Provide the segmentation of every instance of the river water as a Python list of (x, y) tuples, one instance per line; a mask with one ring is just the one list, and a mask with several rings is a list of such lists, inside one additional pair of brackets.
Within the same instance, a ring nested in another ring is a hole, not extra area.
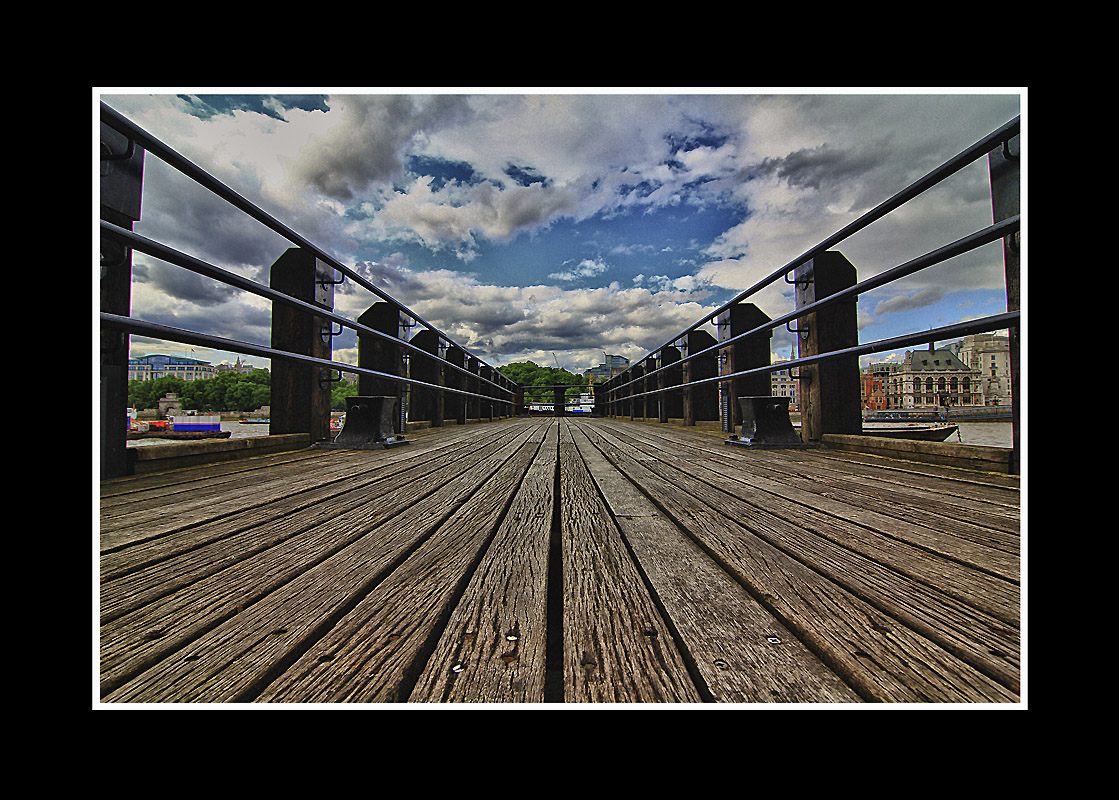
[[(945, 444), (961, 443), (971, 445), (976, 445), (1009, 448), (1013, 448), (1013, 425), (1011, 421), (973, 422), (964, 421), (951, 423), (958, 426), (958, 430), (945, 440)], [(876, 427), (899, 427), (902, 423), (864, 423), (864, 428), (869, 429)]]
[[(1013, 446), (1012, 439), (1013, 427), (1011, 421), (971, 422), (958, 422), (958, 431), (950, 436), (945, 443), (949, 444), (956, 443), (1009, 448)], [(235, 421), (222, 421), (220, 430), (231, 432), (230, 438), (243, 438), (269, 435), (269, 424), (245, 424)], [(165, 444), (173, 440), (148, 438), (128, 441), (127, 446), (140, 446)], [(900, 423), (864, 423), (867, 428), (878, 427), (895, 427)]]

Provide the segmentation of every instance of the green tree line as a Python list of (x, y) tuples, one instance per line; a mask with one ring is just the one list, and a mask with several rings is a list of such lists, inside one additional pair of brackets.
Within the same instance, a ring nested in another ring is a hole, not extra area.
[[(575, 385), (565, 391), (567, 397), (576, 396), (584, 391), (589, 383), (589, 377), (574, 374), (562, 368), (540, 366), (531, 361), (506, 364), (498, 368), (501, 373), (512, 380), (527, 387), (538, 386), (549, 386), (559, 384)], [(546, 402), (550, 402), (552, 394), (548, 393), (546, 398), (540, 397)], [(533, 397), (539, 397), (545, 393), (541, 393)]]
[(140, 410), (158, 408), (158, 400), (169, 392), (177, 393), (183, 408), (207, 412), (230, 411), (245, 412), (255, 410), (270, 403), (270, 373), (262, 368), (247, 374), (227, 372), (205, 380), (187, 381), (174, 376), (166, 376), (150, 381), (133, 380), (128, 382), (128, 404)]
[[(187, 381), (171, 375), (147, 381), (133, 380), (128, 383), (128, 404), (140, 410), (157, 408), (159, 399), (169, 392), (177, 393), (183, 408), (207, 412), (229, 411), (244, 412), (252, 411), (271, 403), (270, 376), (269, 370), (259, 369), (247, 374), (226, 372), (205, 380)], [(505, 376), (518, 383), (529, 387), (567, 384), (574, 387), (567, 390), (567, 396), (574, 396), (584, 391), (590, 379), (560, 368), (540, 366), (530, 361), (504, 365), (498, 368)], [(356, 385), (336, 381), (332, 385), (332, 410), (345, 411), (347, 396), (353, 396), (357, 390)], [(337, 378), (339, 373), (332, 371), (332, 377)], [(549, 394), (542, 400), (551, 401)]]

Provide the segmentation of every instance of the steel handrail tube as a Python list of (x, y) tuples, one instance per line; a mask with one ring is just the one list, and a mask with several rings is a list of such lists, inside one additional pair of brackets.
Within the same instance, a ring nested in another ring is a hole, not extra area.
[[(783, 362), (778, 365), (769, 365), (699, 380), (671, 387), (676, 390), (723, 381), (759, 373), (814, 364), (834, 358), (866, 355), (871, 353), (887, 351), (935, 340), (999, 330), (1019, 325), (1020, 311), (1013, 311), (916, 333), (876, 341), (839, 350), (827, 352)], [(668, 390), (657, 389), (645, 392), (626, 395), (624, 399), (654, 395)]]
[(334, 361), (196, 332), (141, 320), (132, 317), (100, 312), (101, 324), (131, 333), (146, 334), (158, 338), (264, 357), (282, 359), (304, 363), (386, 379), (401, 383), (489, 400), (498, 403), (512, 405), (512, 401), (492, 397), (447, 386), (442, 386)]
[[(776, 327), (826, 306), (869, 291), (1005, 237), (1020, 228), (1020, 215), (1015, 215), (942, 247), (911, 260), (756, 327), (692, 354), (686, 356), (671, 364), (660, 367), (615, 388), (620, 389), (700, 356), (726, 347), (745, 338)], [(784, 366), (774, 366), (771, 371), (784, 368)]]
[(127, 243), (132, 248), (201, 275), (252, 293), (269, 300), (283, 303), (339, 323), (360, 333), (373, 335), (435, 360), (464, 374), (478, 379), (500, 390), (511, 394), (511, 390), (443, 359), (408, 342), (383, 332), (375, 330), (336, 314), (332, 311), (280, 292), (270, 287), (211, 264), (101, 219), (100, 228), (102, 232)]
[(668, 346), (742, 300), (754, 294), (809, 260), (818, 253), (832, 247), (953, 174), (988, 152), (996, 145), (1004, 143), (1020, 132), (1020, 119), (1019, 115), (897, 193), (757, 283), (679, 333), (659, 347), (648, 352), (652, 353)]
[[(387, 293), (339, 261), (330, 254), (265, 211), (153, 136), (101, 101), (100, 106), (101, 120), (166, 163), (290, 241), (312, 252), (331, 267), (350, 278), (377, 296), (396, 305), (425, 327), (452, 341), (450, 337), (397, 301)], [(473, 358), (478, 356), (456, 344)]]

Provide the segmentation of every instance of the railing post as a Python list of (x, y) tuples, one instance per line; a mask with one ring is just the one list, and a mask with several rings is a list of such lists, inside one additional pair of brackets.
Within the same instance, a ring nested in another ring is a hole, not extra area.
[[(445, 405), (444, 416), (445, 420), (453, 419), (459, 424), (465, 424), (467, 420), (467, 398), (463, 395), (449, 391), (445, 396)], [(466, 352), (452, 343), (448, 343), (445, 359), (449, 364), (465, 369), (466, 361)], [(466, 378), (460, 371), (447, 368), (445, 380), (448, 387), (458, 389), (466, 389)]]
[(640, 418), (643, 422), (647, 415), (647, 408), (648, 398), (644, 393), (647, 389), (647, 379), (645, 376), (646, 370), (644, 361), (633, 364), (632, 368), (633, 378), (639, 381), (632, 386), (634, 394), (639, 394), (642, 396), (633, 398), (633, 408), (631, 412), (631, 418), (638, 418), (638, 403), (640, 403)]
[[(100, 477), (105, 478), (122, 476), (131, 473), (127, 449), (127, 400), (129, 337), (127, 333), (101, 329), (99, 336), (99, 377)], [(102, 122), (100, 126), (101, 153), (99, 185), (101, 219), (130, 231), (140, 216), (144, 150), (130, 142), (126, 137)], [(132, 249), (106, 236), (100, 239), (100, 260), (99, 301), (101, 312), (130, 316), (130, 296)]]
[[(430, 358), (412, 352), (410, 362), (410, 377), (427, 383), (443, 386), (444, 382), (442, 366), (438, 359), (440, 339), (438, 332), (424, 329), (411, 338), (410, 343), (430, 354)], [(413, 421), (426, 421), (433, 427), (442, 427), (444, 422), (444, 393), (439, 390), (412, 386), (409, 419)]]
[[(481, 402), (478, 397), (473, 396), (465, 398), (468, 407), (467, 420), (473, 420), (478, 421), (481, 417)], [(466, 362), (468, 371), (475, 376), (479, 375), (481, 363), (478, 359), (472, 356), (468, 356)], [(480, 387), (480, 381), (475, 377), (467, 377), (467, 390), (478, 394)]]
[[(358, 366), (395, 376), (404, 377), (403, 347), (375, 335), (358, 333)], [(392, 396), (397, 398), (396, 412), (394, 416), (394, 433), (403, 435), (406, 410), (404, 403), (404, 383), (359, 373), (357, 394), (364, 397), (379, 396)], [(403, 322), (401, 307), (392, 301), (375, 302), (356, 319), (363, 326), (402, 340)]]
[[(699, 421), (717, 420), (719, 416), (718, 391), (718, 384), (713, 382), (696, 387), (684, 388), (683, 417), (685, 425), (694, 425)], [(706, 355), (690, 359), (684, 363), (684, 387), (690, 382), (716, 377), (718, 373), (718, 358), (713, 352)], [(716, 344), (715, 338), (707, 331), (693, 330), (687, 334), (685, 347), (688, 354), (705, 350)]]
[[(494, 421), (494, 404), (492, 399), (494, 395), (495, 388), (490, 384), (479, 381), (480, 391), (486, 395), (486, 399), (480, 402), (480, 418), (483, 420)], [(488, 365), (480, 364), (479, 371), (479, 375), (483, 381), (493, 381), (493, 368)]]
[[(667, 415), (668, 411), (665, 390), (667, 386), (667, 371), (661, 371), (656, 374), (655, 378), (657, 394), (654, 395), (655, 401), (654, 407), (658, 423), (666, 423), (668, 419)], [(664, 349), (651, 355), (647, 360), (648, 368), (651, 373), (665, 365)]]
[[(819, 442), (824, 433), (860, 434), (862, 429), (861, 396), (857, 355), (832, 359), (800, 367), (801, 432), (804, 442)], [(857, 317), (857, 299), (851, 298), (809, 313), (797, 320), (799, 354), (801, 358), (856, 346), (858, 342)], [(819, 254), (795, 270), (795, 296), (798, 309), (855, 284), (858, 280), (855, 268), (839, 251), (826, 251)]]
[[(772, 330), (765, 330), (729, 345), (724, 351), (726, 355), (725, 366), (727, 374), (769, 365), (772, 359), (771, 352)], [(772, 381), (769, 373), (761, 372), (727, 381), (728, 420), (731, 433), (743, 424), (743, 410), (738, 401), (738, 397), (763, 397), (772, 395)], [(736, 303), (719, 315), (718, 328), (720, 339), (729, 339), (767, 323), (772, 319), (753, 303)]]
[[(997, 148), (988, 154), (993, 210), (993, 222), (997, 223), (1020, 213), (1020, 137), (1016, 136), (1009, 140), (1004, 148)], [(1020, 475), (1020, 329), (1016, 326), (1009, 329), (1009, 349), (1012, 407), (1012, 448), (1010, 472)], [(1020, 311), (1020, 231), (1004, 239), (1003, 248), (1008, 311)]]
[(661, 394), (662, 410), (662, 421), (666, 422), (675, 419), (683, 419), (683, 404), (682, 393), (679, 389), (682, 383), (683, 367), (678, 363), (681, 357), (679, 347), (664, 347), (660, 352), (662, 366), (669, 365), (661, 374), (661, 387), (669, 386), (669, 391)]
[[(330, 371), (318, 366), (274, 358), (271, 367), (271, 400), (269, 434), (274, 435), (296, 433), (308, 433), (312, 443), (330, 439), (329, 421), (331, 406)], [(287, 249), (270, 268), (270, 287), (300, 300), (332, 310), (334, 289), (333, 270), (309, 251), (295, 247)], [(271, 346), (275, 349), (325, 359), (331, 359), (331, 337), (329, 320), (276, 302), (272, 316)]]

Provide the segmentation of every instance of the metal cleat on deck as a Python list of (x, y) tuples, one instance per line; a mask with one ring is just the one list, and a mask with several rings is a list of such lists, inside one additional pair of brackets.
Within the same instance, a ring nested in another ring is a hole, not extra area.
[(758, 396), (756, 397), (739, 397), (738, 401), (741, 408), (743, 421), (739, 434), (730, 436), (725, 443), (760, 449), (775, 448), (810, 447), (814, 445), (802, 441), (801, 437), (793, 427), (789, 417), (789, 397)]
[(402, 434), (396, 434), (394, 426), (394, 413), (398, 398), (391, 396), (359, 396), (347, 398), (347, 411), (343, 429), (334, 440), (333, 446), (352, 449), (385, 449), (409, 443)]

